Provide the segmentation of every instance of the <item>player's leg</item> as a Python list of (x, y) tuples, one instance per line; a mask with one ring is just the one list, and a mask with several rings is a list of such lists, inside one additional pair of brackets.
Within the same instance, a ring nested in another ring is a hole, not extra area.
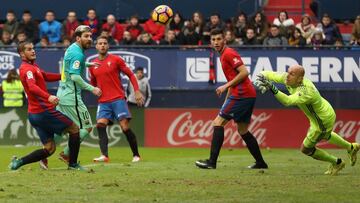
[(98, 105), (96, 117), (97, 122), (96, 127), (98, 132), (99, 140), (99, 144), (101, 152), (101, 156), (93, 159), (94, 162), (109, 162), (108, 147), (108, 137), (107, 132), (106, 130), (109, 123), (114, 117), (114, 113), (110, 103), (99, 103)]
[(329, 136), (330, 132), (327, 132), (319, 131), (312, 127), (310, 127), (310, 128), (307, 135), (302, 144), (301, 149), (302, 153), (311, 157), (317, 160), (328, 162), (330, 163), (330, 165), (328, 169), (325, 173), (325, 174), (336, 175), (339, 171), (345, 167), (345, 163), (340, 159), (342, 158), (338, 158), (332, 155), (326, 151), (315, 146), (321, 140)]
[(137, 139), (135, 134), (134, 133), (131, 129), (130, 127), (130, 123), (128, 118), (125, 118), (119, 121), (119, 125), (120, 125), (122, 130), (125, 135), (130, 147), (133, 154), (133, 157), (132, 162), (136, 162), (140, 161), (140, 155), (138, 149)]
[(228, 119), (221, 117), (223, 116), (218, 115), (213, 121), (213, 136), (211, 144), (210, 153), (210, 158), (206, 160), (199, 160), (194, 163), (200, 168), (207, 169), (216, 169), (216, 165), (219, 154), (224, 140), (224, 126), (228, 123)]
[(99, 139), (99, 143), (101, 154), (101, 156), (93, 159), (94, 162), (109, 162), (108, 147), (108, 137), (106, 129), (109, 122), (109, 120), (105, 118), (99, 118), (101, 119), (97, 119), (97, 123), (96, 126), (98, 133)]
[(355, 165), (357, 158), (357, 152), (359, 151), (360, 147), (360, 145), (357, 143), (351, 143), (347, 141), (340, 136), (336, 133), (332, 131), (329, 137), (328, 142), (337, 146), (343, 148), (347, 150), (349, 159), (350, 161), (350, 165), (353, 166)]
[[(77, 106), (72, 106), (58, 105), (57, 109), (67, 116), (68, 117), (73, 121), (74, 121), (76, 125), (80, 128), (79, 132), (80, 138), (80, 142), (81, 142), (89, 136), (92, 129), (92, 124), (90, 115), (85, 105), (84, 104), (80, 104)], [(62, 152), (61, 151), (59, 159), (65, 162), (65, 163), (68, 162), (69, 155), (70, 151), (69, 150), (69, 146), (66, 146)]]
[(43, 149), (38, 149), (23, 157), (19, 159), (15, 157), (12, 160), (9, 166), (10, 169), (12, 170), (16, 170), (22, 166), (25, 165), (45, 159), (54, 153), (56, 147), (55, 142), (51, 139), (47, 139), (49, 140), (45, 142)]
[(249, 151), (254, 158), (256, 162), (253, 165), (249, 166), (248, 167), (248, 168), (255, 169), (267, 169), (268, 167), (262, 156), (258, 143), (256, 139), (253, 135), (248, 129), (248, 127), (249, 123), (243, 122), (239, 122), (238, 124), (237, 122), (238, 131), (240, 135), (246, 144), (247, 147)]
[(114, 113), (114, 118), (119, 121), (119, 124), (122, 130), (125, 135), (130, 147), (133, 154), (133, 158), (132, 162), (136, 162), (140, 161), (140, 155), (138, 149), (137, 139), (135, 134), (130, 127), (130, 123), (131, 115), (127, 102), (124, 100), (120, 99), (111, 103), (112, 106), (111, 106)]
[(55, 149), (56, 149), (55, 144), (53, 140), (53, 136), (52, 132), (48, 132), (46, 128), (46, 118), (44, 119), (46, 112), (45, 113), (37, 114), (29, 114), (29, 120), (31, 124), (35, 129), (37, 132), (44, 147), (41, 149), (36, 150), (29, 154), (19, 159), (15, 157), (12, 160), (9, 166), (10, 170), (16, 170), (22, 166), (28, 164), (39, 161), (43, 159), (45, 159), (53, 153), (54, 153)]

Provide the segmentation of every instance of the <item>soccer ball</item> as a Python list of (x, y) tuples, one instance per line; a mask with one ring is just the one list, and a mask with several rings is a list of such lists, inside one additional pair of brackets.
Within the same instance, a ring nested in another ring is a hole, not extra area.
[(153, 21), (157, 23), (164, 24), (165, 24), (169, 23), (173, 16), (173, 12), (172, 10), (169, 6), (165, 5), (158, 5), (153, 11), (151, 16)]

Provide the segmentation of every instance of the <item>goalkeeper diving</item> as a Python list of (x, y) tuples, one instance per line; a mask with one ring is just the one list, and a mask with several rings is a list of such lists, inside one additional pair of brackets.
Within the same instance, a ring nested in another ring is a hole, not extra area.
[[(330, 164), (325, 174), (331, 175), (335, 175), (345, 167), (345, 162), (340, 158), (334, 156), (324, 150), (317, 147), (316, 144), (322, 140), (326, 140), (330, 143), (340, 147), (346, 149), (350, 160), (350, 165), (354, 166), (356, 162), (357, 156), (360, 146), (358, 143), (350, 143), (333, 131), (334, 123), (335, 125), (336, 115), (334, 110), (328, 101), (323, 98), (313, 83), (308, 79), (304, 77), (305, 71), (303, 67), (299, 65), (296, 65), (289, 68), (287, 72), (280, 73), (269, 71), (263, 71), (257, 75), (254, 85), (263, 93), (267, 91), (271, 91), (277, 100), (285, 106), (298, 106), (303, 111), (310, 122), (310, 127), (304, 140), (301, 147), (301, 151), (306, 155), (310, 156), (315, 159), (322, 161), (329, 162)], [(274, 83), (284, 84), (290, 94), (290, 96), (282, 92), (276, 87)]]

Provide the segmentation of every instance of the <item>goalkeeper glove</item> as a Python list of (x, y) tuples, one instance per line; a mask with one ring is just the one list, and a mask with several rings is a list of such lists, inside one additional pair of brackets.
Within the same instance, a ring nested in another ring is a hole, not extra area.
[(257, 80), (255, 80), (253, 84), (254, 84), (257, 89), (262, 93), (260, 94), (264, 94), (269, 88), (266, 87), (261, 81)]
[(260, 74), (257, 75), (257, 79), (256, 80), (260, 82), (263, 87), (264, 85), (267, 89), (271, 89), (270, 90), (273, 94), (277, 94), (279, 90), (278, 89), (273, 83), (274, 82), (269, 81), (264, 75), (260, 73)]

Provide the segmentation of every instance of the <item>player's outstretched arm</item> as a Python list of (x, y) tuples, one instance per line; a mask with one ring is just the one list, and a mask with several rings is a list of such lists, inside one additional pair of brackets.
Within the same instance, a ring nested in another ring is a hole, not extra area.
[(267, 79), (276, 83), (285, 84), (286, 77), (287, 73), (286, 72), (282, 73), (270, 71), (263, 71), (258, 75), (262, 75)]
[(300, 90), (291, 95), (287, 95), (284, 93), (280, 91), (277, 92), (277, 94), (274, 94), (275, 98), (281, 103), (285, 106), (291, 106), (308, 103), (311, 99), (312, 98), (308, 91)]

